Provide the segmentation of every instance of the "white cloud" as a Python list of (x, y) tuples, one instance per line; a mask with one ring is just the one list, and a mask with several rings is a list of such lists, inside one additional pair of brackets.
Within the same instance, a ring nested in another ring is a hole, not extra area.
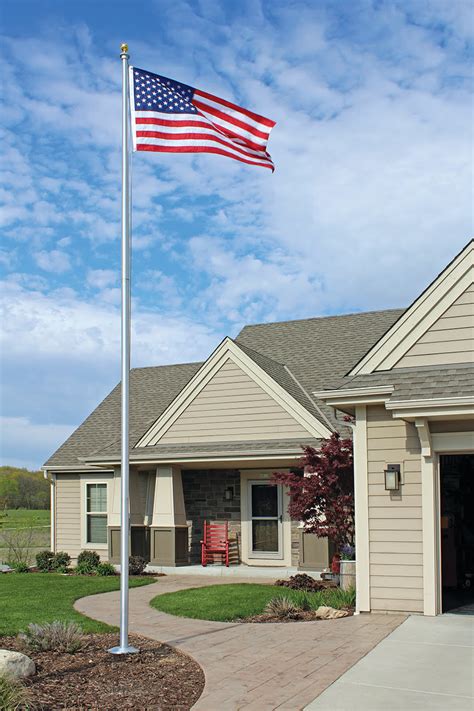
[(68, 254), (59, 250), (53, 250), (49, 251), (44, 250), (34, 254), (35, 260), (39, 267), (45, 271), (59, 273), (63, 273), (71, 269), (70, 259)]
[(102, 289), (106, 287), (114, 285), (117, 281), (119, 276), (118, 272), (108, 269), (89, 269), (87, 273), (87, 281), (88, 285), (98, 289)]
[(72, 432), (74, 428), (70, 425), (63, 425), (51, 423), (33, 423), (26, 417), (0, 417), (0, 429), (1, 433), (0, 446), (0, 455), (2, 464), (33, 469), (38, 469), (43, 463), (65, 440)]

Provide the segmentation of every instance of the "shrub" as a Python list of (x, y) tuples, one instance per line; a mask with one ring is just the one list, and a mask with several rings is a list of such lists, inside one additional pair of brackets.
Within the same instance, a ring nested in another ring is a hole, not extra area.
[(81, 629), (76, 623), (60, 621), (42, 624), (42, 625), (31, 623), (26, 630), (18, 635), (19, 638), (28, 649), (34, 651), (55, 651), (64, 652), (72, 654), (79, 650), (84, 644), (84, 636)]
[(90, 568), (94, 569), (99, 565), (100, 561), (100, 556), (96, 551), (84, 550), (78, 555), (77, 562), (78, 567), (85, 563), (90, 566)]
[(130, 556), (129, 561), (129, 575), (141, 575), (143, 572), (147, 564), (147, 562), (143, 557), (139, 556)]
[(12, 563), (11, 566), (13, 568), (16, 573), (28, 573), (29, 571), (29, 567), (27, 563), (23, 562), (20, 562), (16, 563)]
[(78, 575), (88, 575), (95, 574), (97, 570), (98, 565), (93, 565), (89, 562), (85, 561), (78, 564), (74, 570), (74, 573)]
[(298, 617), (300, 610), (296, 604), (286, 596), (281, 596), (271, 599), (264, 608), (265, 613), (278, 617), (282, 619), (287, 618), (293, 619)]
[(17, 529), (3, 530), (1, 533), (2, 543), (1, 547), (6, 548), (7, 552), (6, 558), (11, 567), (16, 567), (17, 564), (22, 563), (29, 564), (32, 558), (32, 550), (35, 531), (33, 527), (22, 529)]
[(39, 570), (43, 572), (48, 572), (53, 569), (54, 560), (55, 556), (53, 552), (45, 550), (40, 552), (36, 556), (36, 564)]
[(55, 570), (63, 569), (67, 569), (70, 563), (71, 559), (70, 555), (66, 552), (62, 551), (58, 551), (54, 556), (52, 564), (52, 569)]
[(110, 563), (106, 562), (102, 562), (97, 566), (96, 570), (96, 574), (100, 576), (110, 576), (117, 575), (117, 572), (114, 566)]
[(6, 674), (0, 674), (0, 708), (3, 711), (16, 711), (22, 708), (32, 708), (28, 704), (28, 693), (25, 687), (17, 680)]
[(274, 585), (282, 586), (297, 590), (302, 590), (310, 592), (318, 591), (324, 588), (324, 585), (307, 574), (302, 573), (292, 576), (287, 580), (277, 580)]

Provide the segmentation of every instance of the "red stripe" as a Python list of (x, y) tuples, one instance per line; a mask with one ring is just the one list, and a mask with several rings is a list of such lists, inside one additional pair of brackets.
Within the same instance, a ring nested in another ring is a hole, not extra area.
[[(230, 144), (233, 149), (251, 157), (254, 155), (245, 150), (245, 146), (235, 144), (229, 139), (221, 138), (213, 134), (195, 133), (176, 133), (178, 134), (156, 131), (136, 131), (137, 138), (148, 138), (146, 137), (170, 140), (212, 140), (225, 145), (229, 145)], [(255, 156), (255, 158), (264, 157), (262, 156)], [(260, 151), (260, 153), (264, 153), (264, 151)]]
[(164, 119), (154, 118), (140, 118), (136, 117), (136, 124), (149, 125), (185, 127), (189, 126), (190, 127), (194, 126), (199, 127), (209, 128), (209, 120), (201, 121), (175, 120)]
[(274, 172), (274, 167), (270, 162), (264, 163), (259, 163), (247, 160), (241, 157), (218, 148), (210, 147), (192, 147), (156, 146), (145, 144), (137, 144), (137, 150), (154, 152), (177, 153), (210, 153), (223, 155), (251, 165), (259, 166), (269, 168)]
[(270, 128), (270, 129), (274, 127), (276, 122), (261, 116), (248, 110), (241, 107), (223, 99), (197, 89), (195, 89), (194, 96), (199, 95), (210, 100), (237, 111)]
[(261, 150), (266, 148), (266, 140), (262, 143), (257, 143), (249, 140), (237, 133), (232, 132), (225, 128), (217, 126), (208, 120), (204, 121), (199, 121), (175, 120), (151, 118), (140, 118), (136, 117), (136, 125), (150, 125), (165, 126), (209, 128), (210, 124), (218, 131), (224, 135), (242, 141), (244, 145), (256, 150)]
[(215, 116), (235, 125), (256, 136), (263, 139), (268, 140), (268, 134), (258, 130), (239, 120), (214, 108), (193, 99), (192, 104), (205, 113)]

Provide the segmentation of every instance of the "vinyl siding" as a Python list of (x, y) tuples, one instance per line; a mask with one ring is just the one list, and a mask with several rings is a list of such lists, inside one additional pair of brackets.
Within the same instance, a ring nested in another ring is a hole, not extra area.
[[(401, 421), (393, 420), (391, 415), (381, 406), (368, 407), (367, 428), (369, 516), (370, 593), (372, 611), (390, 611), (423, 612), (422, 506), (421, 501), (421, 457), (419, 441), (414, 425)], [(402, 472), (401, 495), (391, 494), (384, 489), (384, 470), (388, 464), (401, 464)]]
[(301, 438), (303, 442), (309, 436), (307, 431), (235, 363), (229, 359), (207, 384), (160, 439), (160, 443), (192, 443), (207, 442)]
[(417, 342), (397, 363), (394, 368), (406, 367), (463, 363), (474, 361), (474, 285), (471, 285), (444, 313)]
[(80, 474), (57, 474), (55, 487), (56, 493), (56, 550), (66, 551), (71, 557), (75, 559), (81, 550), (81, 523), (80, 478)]

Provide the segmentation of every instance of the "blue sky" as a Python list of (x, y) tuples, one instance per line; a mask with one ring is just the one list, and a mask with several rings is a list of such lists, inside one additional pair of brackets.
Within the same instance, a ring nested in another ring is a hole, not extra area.
[(220, 95), (277, 121), (268, 145), (276, 165), (275, 174), (216, 156), (137, 154), (133, 160), (133, 366), (203, 360), (225, 335), (235, 336), (243, 324), (402, 306), (407, 305), (472, 236), (472, 67), (473, 11), (469, 0), (415, 0), (395, 2), (348, 0), (210, 2), (86, 0), (1, 0), (2, 70), (0, 209), (2, 287), (2, 462), (37, 468), (119, 380), (120, 188), (120, 42), (129, 42), (132, 63)]

